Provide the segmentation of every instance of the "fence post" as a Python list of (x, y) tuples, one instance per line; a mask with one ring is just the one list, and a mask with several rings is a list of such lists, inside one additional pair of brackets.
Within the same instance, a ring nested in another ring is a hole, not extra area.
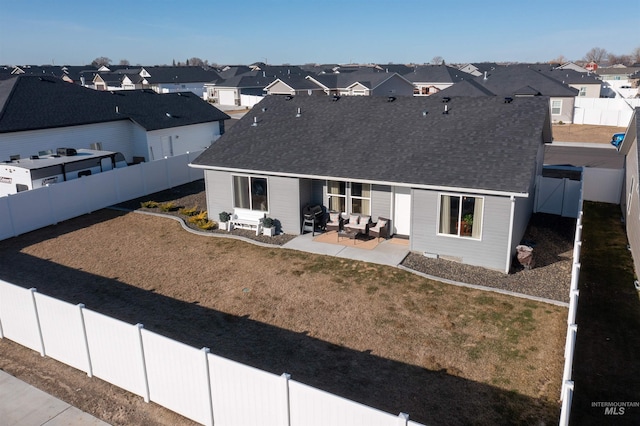
[(212, 397), (211, 380), (208, 354), (210, 353), (210, 348), (204, 347), (201, 350), (204, 356), (204, 363), (206, 375), (207, 390), (207, 394), (208, 398), (207, 399), (209, 411), (209, 425), (214, 425), (214, 418)]
[(562, 390), (563, 395), (561, 412), (559, 424), (561, 426), (565, 426), (569, 425), (569, 420), (571, 408), (572, 399), (574, 387), (574, 382), (569, 380), (568, 380), (563, 383)]
[(144, 384), (144, 388), (145, 392), (143, 397), (145, 402), (150, 402), (150, 395), (148, 379), (144, 350), (142, 335), (143, 324), (139, 323), (135, 325), (138, 336), (139, 342), (139, 351), (142, 370), (142, 377)]
[(40, 342), (40, 352), (41, 356), (45, 357), (45, 349), (43, 337), (38, 313), (36, 300), (35, 297), (35, 293), (37, 292), (36, 288), (30, 288), (29, 290), (31, 294), (34, 312), (36, 320), (37, 328), (38, 333)]
[(579, 290), (575, 289), (570, 290), (570, 295), (569, 312), (567, 322), (568, 326), (575, 324), (579, 294)]
[(290, 426), (291, 422), (291, 414), (289, 385), (289, 381), (292, 375), (284, 373), (280, 376), (283, 382), (283, 386), (282, 391), (283, 389), (284, 408), (283, 406), (284, 414), (284, 422), (283, 426)]
[(397, 426), (407, 426), (408, 424), (409, 418), (409, 414), (401, 412), (398, 416)]
[[(577, 324), (573, 324), (567, 327), (567, 334), (564, 357), (565, 355), (565, 360), (563, 372), (563, 383), (570, 380), (572, 375), (572, 369), (574, 353), (577, 331)], [(563, 399), (564, 395), (561, 389), (561, 400)]]
[(91, 358), (86, 329), (84, 317), (83, 310), (86, 306), (83, 304), (77, 304), (83, 336), (85, 348), (87, 359), (87, 373), (88, 377), (93, 377), (92, 370), (92, 365)]
[(582, 241), (576, 241), (575, 243), (574, 241), (573, 259), (573, 263), (580, 263), (581, 242)]

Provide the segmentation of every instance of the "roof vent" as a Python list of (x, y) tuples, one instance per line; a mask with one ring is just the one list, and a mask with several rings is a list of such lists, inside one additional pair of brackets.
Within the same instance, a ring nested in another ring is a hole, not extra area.
[(445, 115), (449, 113), (448, 106), (446, 103), (444, 106), (444, 109), (443, 114), (445, 114)]
[(442, 102), (447, 103), (451, 100), (451, 98), (447, 96), (446, 96), (442, 98)]
[(262, 107), (262, 112), (266, 112), (267, 110), (267, 108), (266, 107)]
[(299, 106), (297, 109), (296, 117), (301, 117), (301, 109)]
[(257, 117), (254, 117), (254, 120), (251, 126), (253, 127), (257, 127), (258, 125), (258, 121)]
[(286, 95), (285, 98), (285, 100), (289, 101), (294, 98), (293, 97), (292, 95)]
[(341, 96), (335, 95), (332, 96), (332, 101), (336, 102), (337, 101), (341, 98), (339, 97)]
[(387, 98), (387, 102), (394, 102), (396, 99), (396, 97), (392, 96), (390, 96)]
[(425, 117), (428, 115), (428, 111), (427, 110), (423, 110), (422, 112), (422, 116), (426, 116)]
[(513, 98), (511, 97), (505, 97), (504, 99), (504, 103), (511, 103), (513, 100)]

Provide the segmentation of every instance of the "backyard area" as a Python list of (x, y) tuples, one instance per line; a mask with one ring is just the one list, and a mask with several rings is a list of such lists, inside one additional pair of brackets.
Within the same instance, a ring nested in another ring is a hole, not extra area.
[[(277, 374), (287, 372), (296, 380), (391, 413), (407, 412), (414, 421), (431, 424), (557, 423), (567, 311), (564, 307), (439, 283), (396, 268), (270, 247), (261, 247), (246, 242), (185, 232), (177, 222), (166, 218), (113, 210), (103, 210), (1, 242), (0, 253), (0, 279), (65, 300), (131, 323), (143, 323), (146, 328), (198, 348), (208, 346), (213, 353)], [(186, 419), (99, 380), (3, 339), (0, 343), (0, 368), (112, 424), (189, 424)]]

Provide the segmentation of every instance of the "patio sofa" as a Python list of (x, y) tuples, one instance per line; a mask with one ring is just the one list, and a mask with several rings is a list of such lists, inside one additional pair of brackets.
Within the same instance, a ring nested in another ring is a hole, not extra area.
[(371, 223), (371, 217), (366, 215), (350, 214), (348, 219), (343, 225), (344, 229), (356, 232), (361, 234), (368, 235), (370, 223)]

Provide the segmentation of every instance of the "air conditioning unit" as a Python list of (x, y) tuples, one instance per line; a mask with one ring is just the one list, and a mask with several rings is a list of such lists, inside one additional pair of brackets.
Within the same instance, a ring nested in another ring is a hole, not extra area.
[(72, 148), (57, 148), (57, 152), (56, 150), (57, 155), (62, 156), (72, 156), (77, 155), (77, 153), (76, 149)]

